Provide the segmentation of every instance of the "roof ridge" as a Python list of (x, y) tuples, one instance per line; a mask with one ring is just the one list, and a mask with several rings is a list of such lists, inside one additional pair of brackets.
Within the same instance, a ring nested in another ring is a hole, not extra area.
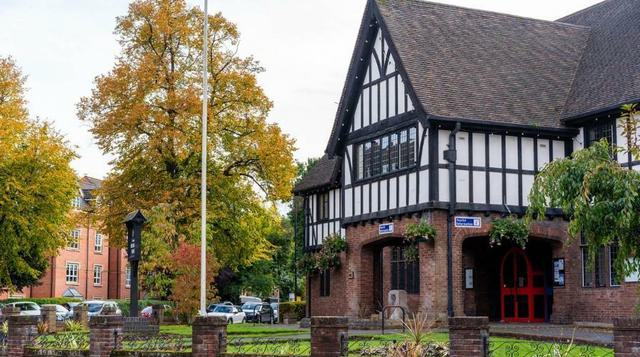
[(614, 1), (615, 0), (604, 0), (597, 3), (582, 9), (570, 14), (564, 16), (556, 20), (555, 21), (555, 22), (569, 24), (564, 22), (563, 21), (571, 17), (593, 9), (600, 6), (604, 5), (606, 3)]
[[(507, 13), (500, 12), (492, 10), (478, 9), (469, 7), (450, 4), (437, 2), (428, 0), (403, 0), (412, 2), (438, 6), (451, 8), (460, 9), (468, 11), (488, 14), (527, 20), (544, 23), (563, 26), (576, 28), (589, 29), (589, 26), (578, 25), (569, 23), (559, 22), (556, 20), (548, 20), (529, 17)], [(386, 0), (375, 0), (378, 4), (382, 3), (384, 5), (390, 1)], [(609, 1), (611, 0), (604, 0)]]

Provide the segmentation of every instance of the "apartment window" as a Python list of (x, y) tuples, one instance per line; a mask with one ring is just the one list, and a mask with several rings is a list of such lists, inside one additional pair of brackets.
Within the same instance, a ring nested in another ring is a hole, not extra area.
[(103, 249), (103, 235), (100, 233), (96, 233), (95, 238), (94, 251), (98, 253), (101, 253)]
[(79, 249), (80, 231), (81, 230), (76, 229), (71, 232), (71, 240), (68, 246), (69, 249), (75, 250)]
[(72, 207), (75, 208), (80, 208), (81, 204), (81, 198), (79, 197), (75, 197), (72, 201)]
[(326, 297), (330, 296), (330, 269), (327, 269), (320, 272), (320, 296), (322, 297)]
[(128, 264), (125, 271), (125, 287), (129, 288), (131, 285), (131, 268)]
[(327, 192), (317, 195), (317, 212), (316, 217), (318, 222), (319, 221), (327, 220), (330, 218), (329, 215), (329, 193)]
[(418, 294), (420, 290), (419, 285), (419, 278), (420, 274), (419, 269), (419, 260), (411, 261), (407, 261), (406, 256), (405, 247), (392, 247), (391, 268), (391, 288), (395, 290), (404, 290), (411, 294)]
[(417, 134), (417, 130), (414, 126), (391, 134), (376, 138), (356, 146), (356, 150), (357, 166), (358, 170), (357, 175), (358, 179), (364, 179), (377, 176), (413, 166), (416, 162)]
[(79, 275), (79, 264), (77, 263), (66, 263), (66, 283), (69, 284), (76, 284), (78, 283)]
[(103, 269), (102, 265), (96, 264), (95, 266), (94, 264), (93, 275), (93, 284), (96, 285), (102, 285), (102, 269)]

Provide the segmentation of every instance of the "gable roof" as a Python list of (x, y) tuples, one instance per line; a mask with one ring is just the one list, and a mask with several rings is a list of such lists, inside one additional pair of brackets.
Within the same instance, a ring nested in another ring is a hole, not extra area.
[(587, 26), (591, 29), (590, 37), (565, 108), (565, 117), (572, 117), (606, 108), (614, 108), (626, 103), (639, 101), (640, 94), (640, 1), (634, 0), (609, 0), (600, 3), (558, 20), (565, 23)]
[(342, 161), (340, 157), (335, 156), (331, 159), (325, 154), (316, 164), (309, 169), (307, 173), (302, 179), (294, 188), (294, 193), (300, 193), (323, 187), (337, 182), (341, 164)]

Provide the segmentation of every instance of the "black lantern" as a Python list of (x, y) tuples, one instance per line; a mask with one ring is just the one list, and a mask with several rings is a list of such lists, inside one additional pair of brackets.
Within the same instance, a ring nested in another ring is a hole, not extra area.
[(144, 224), (147, 220), (139, 209), (128, 214), (123, 222), (124, 222), (127, 228), (127, 232), (128, 236), (127, 241), (127, 251), (128, 259), (131, 268), (130, 272), (131, 276), (130, 291), (130, 317), (137, 317), (138, 313), (138, 263), (140, 259), (141, 241), (141, 231)]

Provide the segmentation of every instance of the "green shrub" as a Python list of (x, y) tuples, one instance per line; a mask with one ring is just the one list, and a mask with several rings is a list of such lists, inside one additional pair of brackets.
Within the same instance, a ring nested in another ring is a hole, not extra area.
[(77, 321), (73, 320), (66, 320), (64, 324), (64, 331), (69, 332), (76, 332), (83, 331), (84, 329), (81, 323)]
[(293, 302), (283, 302), (279, 304), (279, 315), (280, 321), (283, 321), (285, 314), (291, 314), (295, 315), (297, 320), (303, 319), (306, 315), (306, 303), (303, 301), (297, 301)]
[(80, 302), (83, 300), (75, 298), (58, 297), (56, 298), (12, 298), (5, 300), (0, 301), (0, 303), (5, 304), (22, 301), (28, 301), (33, 302), (41, 306), (49, 304), (57, 304), (62, 305), (69, 302)]

